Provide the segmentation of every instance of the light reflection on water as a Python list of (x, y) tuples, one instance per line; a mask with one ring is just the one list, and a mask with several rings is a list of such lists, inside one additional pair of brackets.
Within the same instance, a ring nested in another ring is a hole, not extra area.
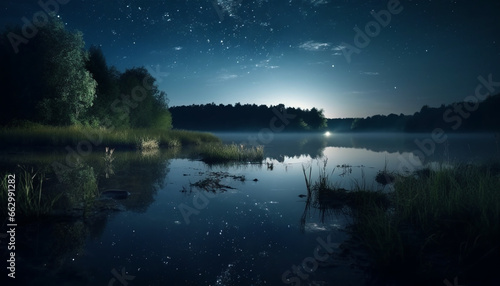
[[(282, 283), (282, 274), (312, 255), (318, 238), (330, 236), (332, 242), (339, 244), (349, 236), (344, 230), (349, 220), (344, 213), (329, 213), (323, 221), (320, 211), (312, 207), (305, 215), (305, 221), (301, 221), (307, 199), (298, 196), (307, 193), (302, 168), (312, 166), (312, 179), (316, 178), (324, 160), (328, 159), (327, 169), (334, 184), (347, 189), (363, 184), (372, 189), (382, 188), (373, 181), (376, 173), (386, 165), (389, 170), (402, 170), (404, 160), (418, 163), (414, 167), (422, 166), (412, 151), (416, 149), (411, 140), (392, 135), (384, 139), (373, 136), (343, 137), (333, 133), (329, 138), (285, 135), (265, 146), (267, 161), (274, 163), (271, 170), (264, 164), (246, 164), (227, 166), (208, 166), (202, 162), (170, 156), (155, 160), (140, 158), (135, 153), (117, 152), (112, 175), (107, 174), (99, 159), (102, 154), (88, 160), (98, 174), (100, 189), (119, 188), (128, 190), (132, 195), (123, 203), (127, 211), (115, 212), (85, 220), (68, 220), (33, 223), (25, 226), (26, 232), (19, 235), (19, 276), (29, 285), (51, 284), (72, 285), (107, 285), (121, 273), (123, 268), (127, 273), (130, 285), (278, 285)], [(457, 138), (447, 146), (436, 146), (436, 156), (428, 156), (427, 164), (435, 159), (463, 158), (470, 161), (485, 158), (484, 153), (495, 154), (494, 145), (486, 136), (476, 140), (469, 138), (460, 144)], [(320, 267), (309, 276), (308, 281), (347, 281), (358, 285), (363, 276), (346, 264), (339, 263), (333, 268), (329, 265)], [(189, 186), (214, 172), (226, 172), (230, 175), (221, 179), (221, 184), (235, 188), (213, 194), (201, 192)], [(222, 134), (225, 142), (243, 142), (247, 135)], [(243, 176), (246, 180), (235, 180), (232, 176)], [(190, 210), (187, 217), (180, 209)], [(56, 245), (57, 253), (50, 252)]]

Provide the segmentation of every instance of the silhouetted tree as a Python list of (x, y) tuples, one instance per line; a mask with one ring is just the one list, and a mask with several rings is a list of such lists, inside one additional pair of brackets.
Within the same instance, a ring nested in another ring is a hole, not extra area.
[[(0, 41), (2, 57), (5, 61), (2, 65), (1, 83), (3, 87), (10, 86), (6, 91), (2, 105), (5, 109), (12, 109), (6, 113), (9, 118), (36, 120), (49, 124), (64, 125), (79, 123), (83, 114), (93, 103), (95, 96), (96, 83), (85, 68), (85, 63), (88, 56), (84, 49), (83, 37), (80, 32), (67, 32), (62, 21), (54, 17), (49, 17), (48, 21), (43, 27), (39, 27), (37, 35), (22, 45), (18, 44), (14, 50), (9, 39), (14, 34), (21, 35), (21, 27), (8, 28), (2, 35)], [(13, 105), (21, 107), (17, 117), (12, 110)], [(7, 101), (13, 101), (12, 105)]]
[(149, 127), (164, 129), (171, 129), (171, 115), (168, 109), (168, 100), (165, 92), (159, 90), (155, 83), (156, 79), (152, 77), (146, 69), (142, 67), (127, 70), (119, 77), (120, 88), (122, 103), (122, 112), (128, 115), (130, 126), (138, 128)]

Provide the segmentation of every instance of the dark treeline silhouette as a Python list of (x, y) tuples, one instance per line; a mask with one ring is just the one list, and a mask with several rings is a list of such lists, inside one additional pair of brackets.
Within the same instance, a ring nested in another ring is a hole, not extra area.
[(394, 114), (386, 115), (376, 115), (362, 119), (357, 118), (352, 122), (351, 126), (351, 130), (356, 131), (368, 131), (372, 130), (393, 132), (396, 131), (404, 131), (407, 120), (412, 116), (406, 116), (402, 114), (398, 115)]
[(357, 119), (355, 118), (335, 118), (333, 119), (327, 119), (327, 123), (328, 129), (329, 131), (338, 132), (349, 132), (351, 131), (352, 123)]
[(328, 128), (330, 131), (343, 132), (369, 132), (373, 131), (406, 132), (432, 132), (434, 129), (439, 128), (446, 132), (473, 132), (500, 131), (500, 94), (492, 96), (488, 96), (484, 101), (475, 103), (471, 102), (459, 102), (434, 108), (426, 105), (412, 115), (395, 114), (385, 115), (375, 115), (370, 117), (362, 118), (328, 119)]
[(25, 30), (18, 26), (5, 28), (0, 34), (0, 86), (2, 86), (2, 94), (0, 108), (0, 125), (15, 125), (27, 121), (51, 125), (88, 125), (96, 127), (133, 128), (149, 127), (167, 129), (171, 128), (171, 116), (168, 110), (166, 94), (158, 89), (154, 79), (145, 68), (131, 68), (122, 73), (115, 68), (108, 66), (100, 48), (93, 47), (88, 51), (84, 50), (83, 33), (67, 31), (63, 22), (52, 15), (43, 26), (31, 28), (34, 34), (29, 39), (24, 37)]
[(229, 104), (227, 105), (211, 103), (209, 104), (171, 107), (170, 111), (172, 115), (174, 128), (207, 131), (258, 131), (264, 128), (269, 128), (273, 131), (320, 131), (325, 129), (327, 125), (327, 121), (323, 114), (323, 110), (319, 110), (315, 108), (309, 109), (311, 110), (290, 107), (286, 107), (282, 104), (271, 106), (251, 104), (243, 104), (237, 103), (234, 105)]

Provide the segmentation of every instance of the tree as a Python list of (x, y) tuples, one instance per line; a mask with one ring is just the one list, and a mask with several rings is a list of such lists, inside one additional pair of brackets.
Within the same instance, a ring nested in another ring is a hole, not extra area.
[(8, 91), (16, 104), (24, 102), (26, 104), (21, 106), (21, 119), (37, 120), (47, 124), (64, 125), (79, 123), (82, 115), (93, 103), (95, 96), (96, 82), (85, 68), (85, 63), (88, 56), (84, 49), (84, 42), (81, 32), (69, 32), (65, 30), (64, 23), (52, 15), (43, 27), (39, 27), (38, 34), (25, 44), (19, 47), (19, 53), (15, 53), (12, 49), (5, 49), (9, 46), (5, 40), (10, 32), (20, 33), (21, 27), (7, 29), (3, 34), (1, 43), (2, 47), (1, 51), (4, 57), (11, 58), (6, 62), (5, 69), (10, 73), (8, 77), (2, 72), (2, 84), (11, 79), (13, 86)]
[(164, 129), (171, 129), (171, 116), (168, 107), (168, 100), (165, 92), (159, 90), (155, 83), (156, 79), (152, 77), (146, 69), (142, 67), (126, 70), (119, 78), (121, 96), (123, 103), (123, 111), (128, 114), (130, 122), (130, 127), (142, 128), (149, 127)]
[(42, 64), (47, 72), (43, 75), (42, 79), (44, 83), (43, 97), (42, 101), (37, 105), (42, 122), (60, 125), (66, 125), (79, 123), (80, 115), (84, 113), (86, 109), (92, 106), (95, 96), (96, 82), (85, 68), (85, 63), (89, 55), (84, 50), (84, 45), (83, 36), (81, 32), (72, 33), (65, 30), (63, 22), (52, 16), (49, 22), (45, 27), (41, 28), (38, 35), (34, 39), (34, 45), (38, 45), (39, 49), (38, 52), (42, 60)]
[(89, 48), (89, 57), (86, 63), (86, 67), (94, 79), (97, 83), (96, 96), (93, 106), (89, 108), (86, 117), (88, 121), (93, 122), (98, 125), (103, 125), (112, 126), (117, 128), (126, 127), (128, 124), (128, 118), (122, 118), (121, 115), (116, 113), (111, 110), (111, 107), (114, 101), (120, 98), (120, 89), (119, 84), (120, 72), (113, 67), (108, 67), (107, 63), (102, 51), (99, 47), (93, 46)]

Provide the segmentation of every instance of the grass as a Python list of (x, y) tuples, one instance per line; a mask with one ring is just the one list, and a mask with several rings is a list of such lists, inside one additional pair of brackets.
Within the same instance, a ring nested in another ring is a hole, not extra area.
[[(54, 174), (50, 171), (48, 167), (36, 170), (32, 167), (18, 166), (19, 169), (15, 171), (15, 190), (13, 198), (15, 199), (15, 214), (17, 218), (27, 219), (50, 215), (55, 209), (82, 210), (84, 217), (92, 207), (98, 194), (98, 189), (97, 178), (92, 167), (81, 164), (80, 165), (61, 174), (61, 184), (54, 184)], [(1, 175), (0, 204), (7, 206), (9, 200), (8, 187), (8, 174)], [(7, 215), (7, 208), (0, 208), (1, 215)], [(46, 183), (52, 181), (52, 186)]]
[(454, 168), (442, 168), (437, 170), (420, 172), (403, 176), (398, 176), (395, 182), (391, 212), (377, 206), (372, 206), (357, 215), (354, 229), (363, 238), (365, 246), (369, 248), (380, 272), (386, 275), (417, 275), (430, 279), (441, 279), (447, 275), (453, 277), (460, 272), (463, 279), (477, 279), (489, 273), (481, 273), (483, 269), (487, 269), (493, 265), (498, 265), (496, 258), (500, 253), (500, 182), (499, 176), (481, 167), (469, 165), (461, 165)]
[[(43, 187), (46, 175), (46, 171), (42, 169), (38, 170), (23, 166), (18, 166), (20, 170), (16, 172), (15, 185), (15, 192), (13, 192), (15, 201), (12, 201), (14, 204), (16, 217), (35, 217), (49, 214), (54, 204), (59, 198), (61, 196), (47, 196)], [(8, 209), (6, 208), (9, 200), (8, 187), (8, 174), (1, 175), (0, 203), (5, 207), (0, 208), (3, 216), (7, 214)]]
[(217, 143), (215, 144), (206, 144), (199, 147), (198, 151), (203, 161), (208, 164), (217, 164), (233, 162), (262, 162), (264, 158), (263, 146), (251, 147), (246, 147), (242, 145), (234, 144), (225, 144)]
[(137, 148), (141, 140), (146, 140), (152, 138), (157, 141), (159, 147), (172, 147), (194, 145), (200, 145), (206, 143), (220, 143), (220, 139), (209, 133), (196, 132), (181, 130), (138, 129), (119, 129), (115, 130), (103, 129), (79, 126), (66, 126), (62, 127), (31, 124), (26, 126), (3, 128), (0, 131), (0, 146), (5, 147), (16, 147), (25, 146), (36, 147), (75, 146), (84, 142), (89, 142), (95, 146), (99, 145), (126, 148)]
[(459, 276), (461, 281), (489, 281), (495, 273), (487, 270), (499, 268), (500, 242), (500, 170), (497, 165), (488, 166), (460, 165), (451, 168), (425, 169), (404, 175), (391, 173), (394, 177), (394, 191), (390, 193), (366, 191), (359, 188), (349, 191), (333, 186), (329, 179), (325, 164), (316, 181), (312, 183), (309, 169), (309, 176), (303, 168), (308, 193), (313, 196), (313, 205), (323, 211), (345, 205), (350, 206), (353, 222), (350, 228), (354, 238), (361, 242), (370, 255), (375, 276), (387, 282), (389, 278), (402, 283), (410, 277), (417, 277), (418, 283), (429, 285), (442, 283), (444, 278)]
[(144, 137), (145, 138), (140, 138), (137, 143), (137, 149), (143, 151), (149, 151), (159, 149), (159, 140), (158, 140), (154, 138)]

